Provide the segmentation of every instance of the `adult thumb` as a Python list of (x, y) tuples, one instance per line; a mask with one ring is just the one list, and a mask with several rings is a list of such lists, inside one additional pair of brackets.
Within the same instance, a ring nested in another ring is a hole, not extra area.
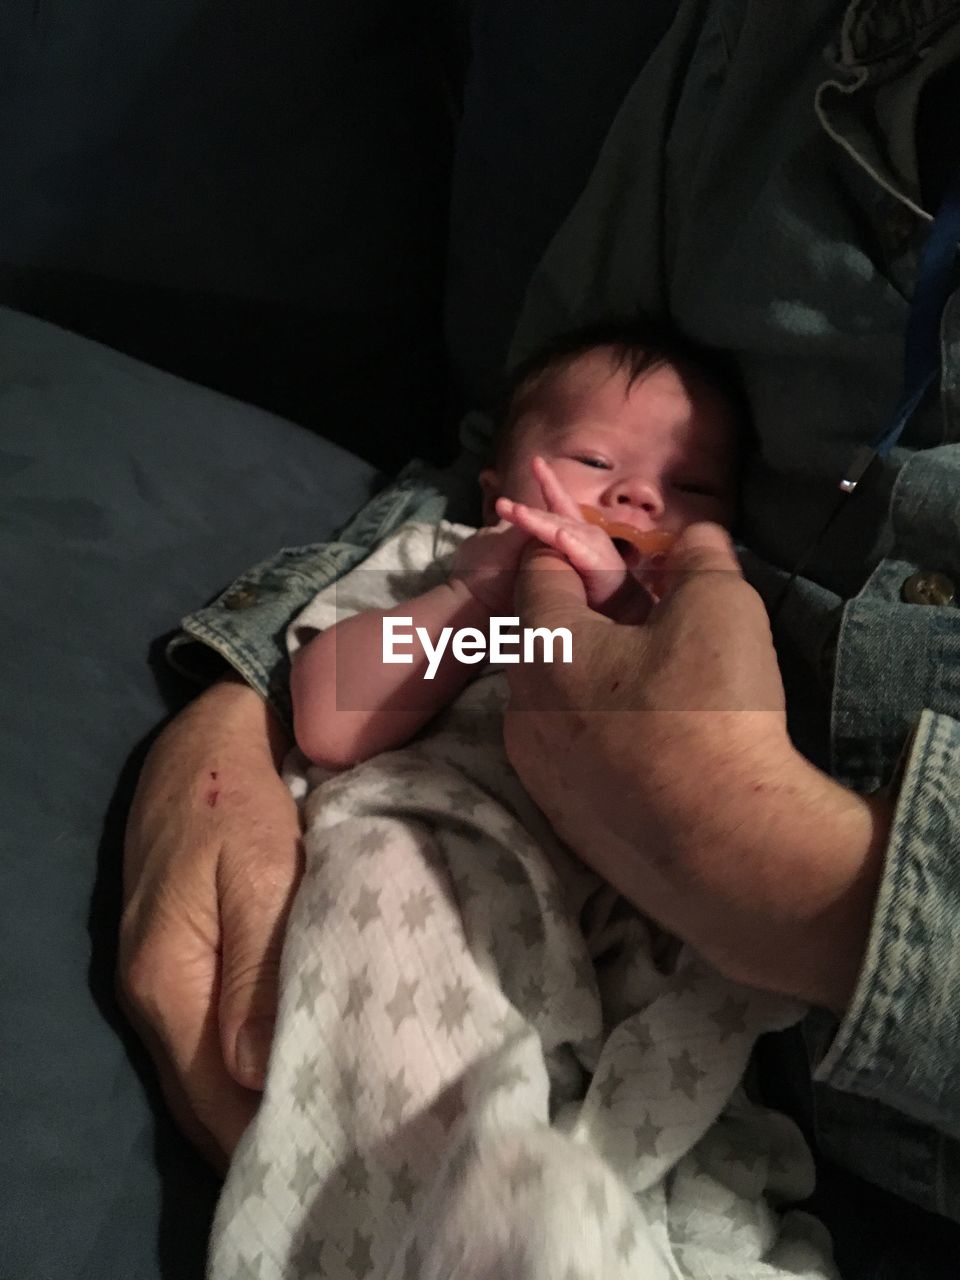
[(281, 952), (290, 908), (300, 875), (300, 853), (298, 841), (294, 855), (282, 863), (275, 857), (269, 875), (261, 865), (254, 885), (243, 875), (240, 884), (221, 897), (221, 974), (219, 1008), (220, 1037), (226, 1070), (244, 1087), (262, 1090), (274, 1031), (278, 1001)]
[(722, 526), (712, 523), (700, 522), (689, 525), (679, 536), (662, 567), (650, 574), (658, 599), (662, 602), (681, 584), (690, 580), (693, 575), (712, 573), (731, 573), (742, 579), (742, 571), (730, 536)]
[(534, 542), (526, 551), (520, 563), (515, 586), (514, 600), (522, 625), (551, 627), (563, 623), (568, 625), (582, 615), (594, 616), (587, 605), (585, 586), (580, 576), (557, 551)]

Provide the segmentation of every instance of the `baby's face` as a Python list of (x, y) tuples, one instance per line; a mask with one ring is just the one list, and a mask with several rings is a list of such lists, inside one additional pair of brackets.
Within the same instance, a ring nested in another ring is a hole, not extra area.
[(678, 530), (695, 521), (708, 520), (729, 526), (735, 510), (735, 424), (731, 408), (717, 389), (666, 364), (642, 375), (631, 387), (628, 370), (617, 369), (608, 351), (590, 352), (550, 378), (518, 425), (509, 458), (501, 473), (492, 469), (481, 475), (487, 520), (491, 518), (493, 501), (500, 495), (535, 506), (544, 505), (540, 489), (530, 470), (533, 457), (544, 456), (575, 501), (599, 508), (610, 517), (642, 529)]

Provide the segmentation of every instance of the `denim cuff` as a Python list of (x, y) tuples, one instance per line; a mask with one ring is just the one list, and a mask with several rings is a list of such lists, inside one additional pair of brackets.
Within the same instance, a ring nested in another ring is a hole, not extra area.
[(268, 701), (283, 725), (290, 731), (292, 722), (285, 634), (288, 623), (317, 592), (356, 565), (369, 553), (367, 547), (341, 542), (284, 549), (279, 554), (248, 571), (210, 604), (181, 620), (181, 631), (167, 643), (166, 658), (178, 671), (202, 682), (211, 675), (211, 650)]
[(960, 1135), (960, 1021), (955, 1010), (960, 986), (960, 762), (960, 720), (927, 709), (922, 713), (907, 757), (865, 959), (851, 1004), (815, 1073), (815, 1079), (835, 1089), (875, 1099), (949, 1134)]
[(166, 658), (176, 670), (204, 684), (230, 666), (268, 701), (283, 726), (292, 733), (292, 724), (286, 630), (290, 622), (318, 592), (352, 569), (401, 524), (414, 520), (433, 523), (442, 518), (448, 499), (442, 475), (415, 460), (395, 480), (366, 504), (340, 532), (338, 540), (285, 549), (244, 574), (208, 605), (183, 619), (180, 631), (167, 643)]

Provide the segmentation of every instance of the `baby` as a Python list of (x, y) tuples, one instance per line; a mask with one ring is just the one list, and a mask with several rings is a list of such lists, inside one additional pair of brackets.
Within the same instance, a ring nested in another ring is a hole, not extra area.
[(384, 619), (403, 618), (436, 643), (444, 628), (485, 630), (492, 616), (510, 615), (513, 573), (531, 537), (555, 547), (580, 572), (590, 603), (618, 621), (642, 622), (656, 594), (655, 577), (633, 534), (677, 533), (693, 520), (732, 522), (739, 413), (715, 371), (689, 345), (637, 323), (569, 334), (522, 367), (514, 380), (492, 464), (481, 476), (485, 526), (407, 524), (334, 587), (321, 592), (292, 627), (294, 724), (301, 755), (288, 773), (304, 816), (306, 867), (285, 943), (278, 1024), (263, 1102), (231, 1168), (213, 1231), (210, 1271), (213, 1280), (247, 1274), (289, 1280), (436, 1280), (523, 1277), (529, 1280), (832, 1277), (829, 1243), (814, 1219), (773, 1207), (812, 1192), (812, 1161), (795, 1127), (749, 1100), (740, 1083), (756, 1037), (797, 1020), (799, 1006), (731, 984), (645, 920), (565, 849), (517, 780), (502, 746), (505, 676), (492, 664), (461, 662), (451, 648), (429, 671), (425, 652), (400, 665), (383, 662)]
[(563, 337), (518, 370), (498, 438), (494, 465), (481, 474), (485, 527), (468, 537), (466, 528), (441, 525), (441, 533), (460, 541), (446, 580), (395, 607), (361, 612), (318, 634), (296, 654), (291, 678), (297, 743), (309, 759), (333, 769), (343, 768), (406, 743), (478, 673), (447, 650), (434, 679), (425, 681), (426, 658), (405, 666), (383, 664), (383, 618), (404, 616), (435, 640), (444, 627), (484, 629), (491, 615), (510, 614), (514, 570), (529, 534), (560, 550), (582, 576), (591, 605), (620, 620), (641, 620), (651, 597), (639, 584), (646, 566), (642, 552), (628, 544), (620, 551), (600, 523), (587, 523), (580, 507), (641, 533), (657, 530), (675, 534), (694, 520), (730, 524), (735, 507), (738, 424), (731, 400), (717, 380), (679, 339), (667, 340), (636, 321), (633, 325), (597, 327)]

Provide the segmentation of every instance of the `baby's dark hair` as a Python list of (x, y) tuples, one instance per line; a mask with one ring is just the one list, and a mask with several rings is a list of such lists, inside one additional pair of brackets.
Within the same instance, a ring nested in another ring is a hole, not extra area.
[(665, 321), (656, 321), (642, 314), (626, 318), (608, 318), (558, 334), (509, 371), (499, 401), (493, 444), (494, 464), (501, 465), (509, 452), (517, 426), (535, 402), (538, 395), (552, 376), (567, 369), (578, 359), (596, 349), (605, 348), (611, 352), (615, 369), (628, 369), (630, 387), (646, 373), (663, 366), (671, 366), (694, 375), (729, 399), (737, 417), (745, 417), (745, 402), (736, 371), (728, 356), (695, 342)]

